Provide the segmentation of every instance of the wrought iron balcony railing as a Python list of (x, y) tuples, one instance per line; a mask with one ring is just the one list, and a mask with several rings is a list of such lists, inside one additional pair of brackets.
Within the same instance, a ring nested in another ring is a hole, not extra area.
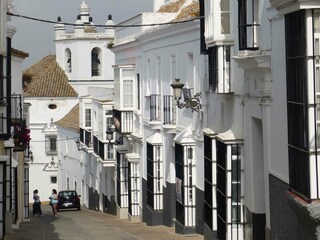
[(164, 95), (163, 98), (163, 124), (166, 125), (174, 125), (175, 123), (175, 111), (176, 109), (174, 103), (174, 97), (170, 95)]

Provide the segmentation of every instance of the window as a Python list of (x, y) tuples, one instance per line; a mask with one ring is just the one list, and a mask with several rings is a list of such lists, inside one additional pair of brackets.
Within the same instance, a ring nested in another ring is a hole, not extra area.
[(231, 81), (231, 70), (230, 61), (231, 55), (230, 50), (231, 46), (216, 46), (208, 49), (209, 61), (209, 91), (219, 93), (230, 93), (233, 91)]
[(85, 127), (90, 128), (91, 126), (91, 118), (92, 120), (91, 112), (91, 108), (86, 108), (85, 111)]
[(57, 177), (55, 176), (51, 176), (50, 179), (50, 183), (52, 184), (56, 184), (57, 182)]
[(108, 149), (107, 154), (107, 159), (114, 159), (114, 144), (109, 144), (107, 145)]
[(72, 63), (71, 52), (69, 48), (68, 47), (65, 51), (65, 71), (69, 73), (72, 72)]
[(290, 185), (294, 190), (307, 197), (310, 197), (310, 179), (309, 152), (309, 133), (313, 133), (309, 130), (308, 121), (309, 123), (308, 106), (308, 100), (307, 63), (306, 21), (305, 11), (299, 11), (294, 13), (286, 15), (285, 21), (286, 49), (287, 104), (288, 134), (288, 146), (289, 168), (289, 181)]
[(243, 234), (243, 207), (241, 201), (241, 146), (238, 144), (227, 144), (216, 139), (216, 169), (217, 167), (216, 176), (216, 190), (217, 212), (217, 235), (219, 239), (228, 239), (227, 236), (231, 234), (234, 237), (231, 239), (240, 239)]
[(258, 32), (260, 24), (259, 23), (258, 19), (259, 1), (257, 0), (238, 0), (238, 19), (239, 41), (239, 50), (258, 50), (259, 46), (258, 45)]
[[(200, 42), (200, 50), (201, 54), (206, 54), (206, 50), (205, 33), (205, 19), (209, 18), (208, 17), (207, 15), (206, 18), (201, 18), (200, 21), (200, 33), (201, 37)], [(205, 5), (204, 0), (199, 0), (200, 14), (200, 16), (205, 16)]]
[(163, 208), (163, 188), (162, 190), (163, 182), (163, 172), (162, 168), (163, 164), (162, 160), (161, 151), (162, 147), (160, 146), (153, 146), (152, 144), (148, 143), (147, 144), (147, 204), (151, 209), (156, 210), (162, 210)]
[(195, 226), (196, 219), (196, 214), (195, 205), (196, 205), (195, 198), (196, 200), (195, 191), (195, 180), (196, 178), (195, 173), (194, 146), (190, 145), (186, 147), (176, 143), (175, 146), (175, 153), (176, 179), (176, 218), (179, 222), (185, 226), (190, 227)]
[(134, 162), (130, 162), (128, 165), (128, 172), (129, 176), (128, 185), (129, 195), (128, 193), (129, 202), (128, 213), (132, 216), (138, 216), (141, 214), (140, 205), (140, 190), (139, 163)]
[(134, 106), (134, 70), (132, 69), (123, 69), (122, 72), (123, 93), (123, 107), (126, 108), (133, 108)]
[(314, 20), (313, 18), (314, 25), (313, 23), (314, 28), (313, 33), (314, 31), (314, 54), (313, 52), (314, 58), (315, 79), (315, 94), (316, 98), (315, 101), (317, 105), (316, 112), (316, 123), (317, 127), (316, 132), (317, 132), (316, 141), (317, 146), (316, 147), (319, 151), (320, 149), (320, 11), (318, 10), (314, 10), (313, 15)]
[(236, 224), (241, 222), (241, 172), (240, 151), (240, 146), (236, 145), (232, 145), (231, 148), (231, 155), (232, 153), (231, 162), (231, 176), (232, 174), (231, 181), (231, 185), (232, 183), (231, 190), (232, 209), (231, 211), (232, 223)]
[(213, 159), (212, 152), (213, 145), (215, 142), (209, 137), (205, 135), (204, 138), (204, 187), (205, 191), (204, 198), (204, 220), (208, 227), (213, 230), (216, 230), (216, 224), (214, 220), (215, 220), (216, 216), (216, 199), (213, 199), (213, 195), (214, 197), (216, 193), (216, 183), (215, 185), (216, 179), (215, 180), (213, 176), (215, 176), (215, 173), (213, 173), (213, 169), (216, 169), (216, 163)]
[(141, 95), (140, 90), (140, 74), (137, 74), (136, 77), (136, 86), (137, 90), (136, 88), (137, 94), (137, 109), (140, 110), (140, 93)]
[(127, 208), (128, 206), (128, 161), (129, 160), (125, 159), (124, 154), (121, 154), (117, 152), (117, 160), (116, 164), (117, 174), (117, 204), (122, 208)]
[(163, 123), (164, 125), (169, 124), (175, 124), (175, 111), (176, 109), (175, 104), (174, 97), (170, 95), (164, 95), (163, 98)]
[(92, 72), (91, 76), (100, 76), (101, 60), (100, 62), (101, 55), (100, 57), (101, 53), (101, 50), (98, 48), (94, 48), (91, 53), (91, 68)]
[(111, 128), (113, 124), (113, 111), (111, 110), (107, 110), (105, 114), (106, 118), (106, 128), (107, 130)]
[(57, 137), (53, 135), (48, 135), (50, 136), (46, 136), (45, 142), (46, 146), (46, 154), (51, 155), (56, 155), (57, 153)]
[(49, 104), (48, 107), (49, 109), (53, 110), (57, 108), (57, 105), (55, 104)]
[(205, 5), (205, 9), (203, 10), (204, 14), (200, 16), (205, 15), (204, 24), (204, 29), (202, 34), (207, 38), (207, 41), (211, 41), (215, 42), (220, 41), (233, 41), (230, 29), (231, 29), (230, 12), (230, 0), (218, 0), (220, 1), (212, 0), (207, 0), (203, 2), (200, 0), (200, 10), (201, 12), (201, 5)]
[(123, 80), (123, 107), (126, 108), (132, 108), (133, 106), (133, 80), (127, 79), (128, 80)]
[(221, 8), (221, 33), (224, 34), (230, 34), (230, 0), (221, 0), (220, 4)]
[(116, 129), (117, 132), (125, 133), (129, 133), (133, 132), (133, 112), (131, 111), (119, 111), (115, 109), (114, 108), (113, 117), (114, 125)]

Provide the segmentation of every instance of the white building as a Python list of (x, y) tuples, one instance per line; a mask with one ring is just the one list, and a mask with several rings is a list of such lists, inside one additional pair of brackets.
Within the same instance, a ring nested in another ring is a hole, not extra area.
[[(106, 139), (106, 117), (112, 119), (113, 93), (113, 77), (114, 53), (110, 50), (114, 41), (114, 24), (109, 14), (105, 30), (99, 33), (91, 20), (90, 10), (84, 0), (80, 7), (77, 21), (73, 32), (67, 31), (62, 23), (56, 24), (55, 29), (55, 37), (57, 61), (64, 70), (68, 77), (68, 81), (74, 88), (78, 92), (80, 97), (78, 109), (74, 109), (56, 124), (59, 126), (58, 135), (62, 139), (69, 139), (68, 144), (64, 142), (59, 143), (59, 190), (72, 189), (76, 189), (81, 196), (82, 204), (93, 210), (106, 211), (106, 206), (110, 200), (114, 195), (114, 184), (109, 183), (113, 179), (114, 165), (113, 146)], [(71, 149), (75, 144), (77, 140), (77, 148)], [(76, 120), (75, 118), (75, 112), (79, 112)], [(78, 123), (78, 130), (74, 127)]]
[[(192, 97), (203, 90), (203, 82), (206, 77), (206, 57), (200, 55), (200, 20), (181, 23), (173, 23), (184, 20), (194, 18), (199, 15), (199, 6), (197, 1), (170, 1), (162, 5), (155, 13), (143, 13), (122, 23), (129, 25), (133, 23), (146, 25), (140, 29), (123, 28), (116, 31), (116, 40), (113, 49), (116, 57), (115, 74), (115, 90), (114, 123), (118, 132), (124, 139), (124, 145), (116, 147), (116, 182), (117, 186), (115, 198), (118, 216), (141, 220), (150, 225), (160, 225), (175, 226), (176, 232), (186, 234), (203, 232), (203, 193), (204, 189), (203, 174), (203, 139), (202, 128), (206, 117), (205, 112), (200, 110), (200, 105), (192, 109), (190, 105), (178, 111), (171, 86), (174, 79), (178, 78), (185, 84), (186, 90), (185, 97), (193, 98), (192, 105), (201, 103), (201, 99)], [(147, 24), (173, 22), (165, 26), (151, 27)]]
[(6, 14), (12, 10), (12, 5), (11, 1), (1, 1), (0, 6), (0, 93), (1, 97), (0, 112), (0, 183), (0, 210), (0, 238), (4, 239), (6, 235), (11, 233), (13, 226), (17, 227), (23, 221), (29, 221), (29, 215), (28, 198), (24, 197), (29, 195), (28, 182), (28, 143), (26, 140), (23, 145), (15, 146), (13, 137), (15, 130), (21, 127), (27, 127), (27, 121), (28, 116), (24, 114), (22, 91), (22, 62), (29, 55), (19, 50), (12, 48), (12, 38), (16, 32), (16, 28), (10, 24), (11, 18)]
[[(33, 157), (30, 163), (30, 183), (29, 185), (31, 190), (38, 189), (40, 198), (43, 202), (48, 200), (52, 189), (57, 189), (58, 185), (58, 162), (59, 164), (58, 154), (57, 141), (65, 141), (65, 139), (57, 139), (57, 126), (53, 123), (65, 116), (78, 102), (78, 94), (71, 86), (65, 73), (60, 67), (56, 61), (54, 55), (49, 55), (24, 71), (24, 103), (30, 105), (28, 110), (31, 135), (30, 150), (32, 151)], [(32, 202), (32, 195), (30, 194), (29, 198)]]
[[(71, 189), (77, 191), (79, 195), (85, 197), (86, 195), (83, 191), (82, 185), (83, 181), (83, 173), (87, 170), (83, 169), (86, 164), (81, 153), (78, 149), (76, 144), (79, 137), (79, 103), (69, 111), (64, 117), (55, 123), (57, 126), (57, 139), (64, 139), (64, 141), (58, 141), (59, 157), (58, 155), (59, 163), (59, 171), (58, 175), (59, 179), (58, 184), (58, 190), (67, 190)], [(82, 203), (85, 203), (85, 199), (82, 198)]]
[(206, 239), (315, 239), (319, 232), (316, 228), (318, 223), (314, 215), (318, 210), (319, 186), (317, 161), (318, 119), (317, 95), (318, 89), (318, 42), (319, 3), (312, 1), (273, 1), (259, 0), (223, 1), (203, 0), (199, 2), (205, 16), (202, 27), (202, 51), (209, 56), (208, 101), (208, 110), (207, 128), (203, 130), (205, 136), (204, 143), (205, 175), (205, 219), (204, 234)]
[[(64, 156), (68, 152), (64, 152), (65, 148), (59, 149), (59, 146), (64, 146), (62, 142), (69, 142), (70, 147), (80, 137), (75, 137), (74, 139), (58, 138), (57, 125), (54, 123), (64, 117), (79, 101), (78, 96), (90, 94), (100, 97), (107, 96), (112, 96), (113, 86), (113, 71), (112, 66), (114, 62), (114, 55), (109, 48), (113, 42), (113, 29), (108, 27), (102, 32), (98, 32), (94, 26), (90, 14), (90, 9), (84, 0), (79, 9), (79, 14), (75, 24), (74, 31), (66, 31), (64, 24), (60, 23), (55, 25), (55, 37), (56, 55), (46, 57), (25, 71), (26, 84), (25, 89), (25, 102), (30, 104), (29, 113), (33, 116), (30, 118), (31, 134), (31, 150), (33, 153), (33, 159), (30, 170), (30, 190), (38, 189), (40, 197), (43, 202), (47, 200), (53, 188), (58, 189), (67, 186), (65, 174), (61, 183), (58, 177), (59, 164), (63, 164)], [(106, 25), (114, 26), (114, 23), (109, 15)], [(31, 174), (38, 172), (42, 174)], [(57, 21), (62, 21), (59, 17)], [(29, 77), (30, 83), (27, 82)], [(30, 194), (30, 201), (32, 197)]]

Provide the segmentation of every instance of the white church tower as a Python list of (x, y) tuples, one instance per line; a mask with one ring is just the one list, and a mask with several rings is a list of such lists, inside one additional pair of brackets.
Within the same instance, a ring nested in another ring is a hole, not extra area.
[(73, 32), (66, 32), (65, 25), (61, 22), (61, 18), (58, 16), (58, 24), (55, 25), (56, 58), (56, 60), (68, 76), (69, 82), (79, 94), (80, 96), (88, 94), (93, 91), (92, 89), (109, 88), (107, 87), (113, 88), (113, 73), (114, 55), (110, 48), (112, 47), (114, 39), (114, 23), (110, 14), (105, 24), (106, 26), (102, 32), (99, 32), (92, 21), (92, 17), (90, 15), (90, 9), (84, 0), (80, 6), (79, 13), (76, 20)]

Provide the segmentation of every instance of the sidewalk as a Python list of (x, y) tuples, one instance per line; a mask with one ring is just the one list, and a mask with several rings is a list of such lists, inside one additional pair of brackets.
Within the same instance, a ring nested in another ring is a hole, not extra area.
[[(203, 236), (199, 235), (186, 236), (178, 234), (175, 234), (174, 228), (170, 228), (165, 226), (148, 226), (144, 223), (133, 223), (128, 220), (124, 219), (120, 219), (115, 216), (103, 213), (100, 213), (82, 208), (81, 213), (88, 217), (93, 217), (98, 220), (106, 224), (106, 226), (111, 226), (122, 230), (122, 231), (133, 235), (137, 238), (143, 240), (203, 240)], [(53, 236), (48, 239), (46, 232), (44, 232), (46, 228), (44, 225), (47, 224), (50, 219), (52, 219), (50, 206), (43, 204), (42, 209), (45, 216), (30, 216), (30, 221), (21, 223), (18, 229), (13, 229), (12, 233), (7, 235), (5, 239), (6, 240), (54, 240), (57, 239)], [(67, 240), (66, 238), (61, 240)]]

